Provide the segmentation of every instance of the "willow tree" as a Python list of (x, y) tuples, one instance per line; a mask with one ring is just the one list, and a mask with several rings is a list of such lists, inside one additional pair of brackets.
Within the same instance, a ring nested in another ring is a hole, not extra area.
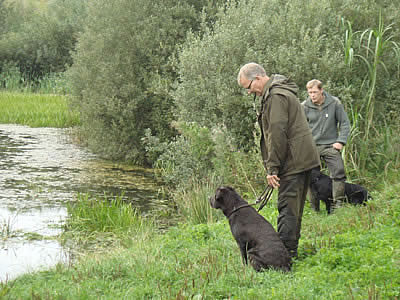
[(171, 126), (173, 102), (169, 94), (173, 82), (176, 77), (174, 67), (168, 59), (174, 54), (178, 45), (183, 42), (189, 30), (198, 30), (200, 22), (200, 13), (186, 1), (162, 0), (153, 1), (147, 0), (121, 0), (113, 1), (102, 0), (89, 3), (87, 20), (84, 32), (79, 38), (79, 42), (74, 56), (74, 63), (67, 73), (73, 96), (72, 103), (82, 112), (82, 133), (91, 149), (104, 157), (142, 164), (146, 163), (142, 138), (146, 129), (150, 129), (153, 134), (164, 140), (172, 137), (175, 133)]

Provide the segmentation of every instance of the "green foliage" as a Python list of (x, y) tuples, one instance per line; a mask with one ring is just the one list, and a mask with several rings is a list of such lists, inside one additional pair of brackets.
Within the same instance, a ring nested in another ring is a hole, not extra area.
[(248, 187), (253, 183), (260, 183), (258, 176), (263, 173), (256, 170), (263, 168), (259, 160), (259, 152), (243, 152), (234, 145), (232, 137), (226, 128), (217, 127), (210, 129), (205, 126), (200, 126), (196, 123), (176, 122), (174, 126), (180, 134), (176, 139), (170, 142), (162, 142), (148, 130), (143, 140), (146, 145), (146, 153), (151, 157), (156, 157), (155, 166), (164, 181), (167, 185), (186, 189), (194, 182), (207, 181), (210, 174), (215, 174), (220, 182), (226, 181), (239, 186)]
[(56, 93), (65, 92), (65, 83), (60, 87), (55, 86), (67, 66), (72, 64), (71, 53), (75, 46), (77, 35), (83, 29), (82, 22), (86, 13), (86, 1), (76, 0), (70, 1), (57, 0), (53, 1), (9, 1), (2, 5), (6, 8), (3, 12), (4, 17), (3, 21), (4, 25), (0, 34), (0, 87), (10, 90), (27, 91), (34, 92), (38, 91)]
[(89, 4), (89, 9), (86, 30), (80, 37), (72, 68), (68, 72), (73, 94), (77, 98), (73, 101), (82, 113), (83, 127), (89, 146), (95, 151), (106, 157), (134, 162), (140, 164), (146, 163), (143, 145), (141, 141), (147, 127), (162, 141), (171, 138), (175, 133), (171, 127), (173, 102), (167, 94), (175, 75), (168, 59), (175, 51), (176, 46), (183, 41), (188, 30), (197, 26), (199, 17), (194, 9), (185, 2), (167, 1), (137, 1), (120, 0), (116, 2), (100, 1)]
[(32, 93), (55, 94), (67, 94), (68, 89), (67, 84), (65, 77), (65, 73), (49, 73), (44, 75), (40, 78), (35, 79), (34, 81), (28, 80), (25, 77), (20, 71), (15, 62), (3, 65), (0, 75), (0, 90), (4, 89), (9, 92), (23, 92)]
[(175, 123), (174, 125), (181, 134), (176, 139), (170, 142), (160, 142), (159, 138), (152, 136), (150, 131), (147, 131), (146, 136), (143, 140), (146, 145), (146, 152), (150, 155), (157, 158), (155, 166), (160, 172), (162, 179), (169, 185), (183, 185), (193, 178), (202, 178), (214, 169), (212, 162), (215, 156), (214, 149), (215, 144), (212, 138), (212, 133), (208, 128), (199, 126), (195, 123)]
[[(384, 116), (378, 119), (375, 112), (377, 107), (376, 103), (379, 78), (392, 74), (396, 74), (395, 69), (390, 72), (386, 64), (386, 60), (392, 63), (396, 63), (388, 53), (395, 52), (400, 47), (394, 40), (395, 36), (393, 33), (393, 25), (385, 25), (381, 14), (379, 18), (379, 23), (376, 29), (367, 29), (361, 32), (352, 33), (350, 21), (347, 25), (346, 36), (346, 42), (347, 64), (350, 68), (354, 67), (353, 60), (359, 59), (365, 68), (366, 74), (363, 78), (363, 83), (360, 90), (363, 101), (356, 109), (357, 120), (361, 120), (357, 124), (362, 137), (359, 143), (352, 144), (353, 151), (358, 145), (358, 159), (355, 163), (358, 167), (359, 174), (364, 173), (367, 169), (366, 165), (369, 160), (370, 153), (372, 153), (369, 144), (376, 145), (370, 141), (370, 130), (376, 120), (380, 120), (380, 124), (385, 124), (387, 118)], [(354, 50), (353, 43), (358, 46), (358, 50)], [(358, 44), (353, 39), (359, 36)], [(364, 117), (358, 119), (358, 114)], [(397, 69), (400, 65), (397, 61)], [(383, 167), (381, 163), (379, 167)], [(368, 168), (370, 172), (372, 168)], [(381, 107), (380, 112), (383, 112)]]
[[(383, 179), (388, 180), (392, 175), (392, 171), (397, 170), (400, 166), (400, 158), (399, 139), (397, 133), (400, 129), (398, 114), (393, 112), (390, 115), (382, 116), (380, 122), (371, 126), (371, 133), (368, 140), (363, 137), (363, 132), (361, 129), (361, 115), (351, 110), (350, 111), (353, 115), (353, 124), (352, 133), (345, 150), (345, 154), (347, 158), (346, 170), (350, 178), (355, 179), (373, 187), (374, 187), (377, 175)], [(365, 169), (361, 169), (361, 162), (366, 161)]]
[(4, 22), (5, 26), (3, 34), (0, 34), (0, 72), (6, 64), (12, 63), (16, 65), (25, 81), (34, 84), (48, 73), (61, 72), (65, 71), (66, 66), (72, 64), (70, 51), (74, 49), (78, 31), (82, 31), (82, 21), (85, 16), (86, 8), (86, 1), (77, 0), (71, 1), (55, 0), (57, 1), (50, 1), (45, 7), (25, 6), (17, 2), (13, 3), (7, 11)]
[[(253, 146), (253, 125), (256, 119), (251, 99), (243, 96), (243, 91), (237, 86), (236, 77), (240, 66), (249, 61), (256, 61), (264, 65), (268, 73), (279, 73), (289, 76), (302, 87), (310, 78), (323, 76), (327, 82), (345, 69), (340, 49), (341, 46), (335, 16), (326, 2), (303, 3), (305, 1), (292, 1), (282, 7), (280, 1), (270, 1), (263, 3), (249, 1), (228, 7), (224, 15), (220, 14), (220, 18), (213, 30), (201, 37), (190, 36), (179, 54), (179, 86), (173, 94), (177, 106), (176, 115), (179, 120), (195, 121), (204, 126), (211, 127), (222, 123), (233, 136), (235, 144), (247, 150)], [(300, 16), (297, 11), (303, 11)]]
[(197, 180), (192, 179), (192, 182), (185, 188), (175, 188), (173, 195), (174, 203), (176, 204), (178, 213), (184, 222), (190, 224), (202, 224), (215, 221), (215, 220), (220, 219), (221, 216), (217, 214), (216, 210), (212, 209), (208, 200), (215, 192), (215, 187), (222, 184), (215, 178), (211, 178), (208, 182), (203, 182), (206, 180)]
[(3, 65), (2, 70), (0, 74), (0, 87), (1, 87), (9, 91), (16, 91), (20, 90), (23, 85), (23, 80), (20, 72), (18, 67), (14, 64), (6, 64), (8, 65)]
[(3, 33), (5, 29), (5, 22), (7, 14), (7, 8), (5, 4), (5, 0), (0, 0), (0, 38)]
[(186, 222), (196, 224), (215, 218), (215, 213), (209, 208), (208, 197), (214, 194), (216, 187), (223, 185), (233, 185), (245, 195), (255, 199), (258, 194), (264, 187), (264, 169), (260, 161), (258, 152), (244, 152), (236, 149), (226, 128), (215, 128), (211, 130), (204, 126), (200, 126), (196, 123), (186, 123), (182, 122), (174, 124), (180, 134), (174, 141), (162, 143), (148, 131), (144, 140), (146, 147), (147, 154), (157, 158), (155, 165), (158, 173), (170, 189), (170, 197), (173, 198), (179, 214)]
[(79, 112), (69, 109), (66, 96), (47, 95), (24, 93), (18, 93), (0, 92), (0, 111), (2, 112), (0, 115), (0, 123), (7, 124), (14, 124), (27, 125), (33, 127), (53, 127), (64, 128), (79, 125), (80, 121)]
[(136, 209), (129, 203), (125, 203), (120, 196), (111, 197), (111, 199), (105, 195), (103, 199), (95, 198), (91, 198), (89, 194), (78, 194), (76, 202), (67, 206), (69, 216), (65, 225), (65, 229), (68, 231), (73, 231), (90, 233), (97, 232), (125, 232), (133, 228), (138, 231), (142, 230), (142, 227), (145, 226), (145, 222), (138, 213)]

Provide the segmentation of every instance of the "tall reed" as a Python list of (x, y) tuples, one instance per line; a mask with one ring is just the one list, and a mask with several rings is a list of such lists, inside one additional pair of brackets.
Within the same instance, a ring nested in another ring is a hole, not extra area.
[(36, 93), (47, 94), (58, 94), (63, 95), (67, 94), (68, 89), (67, 84), (64, 73), (49, 73), (39, 78), (37, 78), (21, 73), (19, 69), (15, 66), (11, 64), (6, 64), (2, 67), (2, 71), (0, 73), (0, 89), (10, 92)]
[(367, 117), (365, 125), (364, 123), (365, 135), (365, 139), (368, 140), (369, 136), (369, 132), (373, 121), (374, 113), (374, 107), (376, 87), (376, 83), (379, 70), (378, 69), (380, 65), (387, 73), (387, 68), (383, 60), (383, 56), (393, 42), (392, 40), (394, 35), (389, 33), (393, 29), (391, 25), (385, 26), (382, 16), (380, 14), (378, 29), (367, 29), (361, 33), (360, 40), (360, 47), (364, 48), (365, 55), (359, 54), (355, 55), (362, 60), (367, 68), (366, 83), (368, 90), (365, 96), (363, 106)]
[(21, 91), (28, 88), (30, 89), (30, 86), (27, 85), (21, 74), (19, 70), (16, 66), (10, 65), (6, 65), (2, 67), (4, 68), (0, 74), (0, 87), (4, 87), (6, 91)]
[(393, 41), (392, 42), (392, 48), (396, 58), (397, 66), (397, 78), (400, 78), (400, 45), (397, 43)]
[[(360, 147), (357, 160), (352, 162), (358, 166), (359, 174), (363, 173), (366, 169), (366, 164), (370, 154), (369, 144), (370, 140), (370, 131), (374, 120), (375, 102), (375, 98), (377, 86), (377, 79), (381, 74), (382, 70), (387, 73), (387, 68), (385, 64), (384, 59), (386, 52), (393, 49), (397, 55), (400, 55), (399, 47), (397, 43), (393, 41), (394, 36), (391, 32), (393, 31), (393, 24), (385, 26), (382, 15), (380, 13), (378, 27), (375, 29), (367, 29), (362, 32), (353, 32), (351, 22), (342, 20), (342, 25), (345, 26), (344, 49), (346, 65), (351, 69), (355, 67), (353, 59), (357, 58), (362, 61), (367, 70), (360, 92), (364, 95), (360, 106), (354, 107), (353, 116), (353, 122), (355, 119), (359, 128), (359, 133), (362, 138), (360, 141)], [(356, 54), (353, 45), (357, 36), (359, 36), (359, 46)]]
[(353, 39), (353, 32), (351, 22), (342, 18), (341, 21), (343, 27), (346, 28), (345, 32), (344, 43), (345, 63), (347, 66), (352, 67), (353, 62), (354, 58)]
[(357, 141), (360, 137), (361, 133), (359, 128), (361, 121), (360, 115), (356, 107), (350, 104), (349, 114), (351, 118), (352, 122), (351, 131), (350, 129), (350, 134), (347, 141), (346, 147), (344, 147), (342, 152), (344, 164), (348, 174), (349, 175), (355, 174), (359, 179), (360, 175), (358, 171), (359, 167), (358, 165), (359, 159), (358, 151), (356, 151), (357, 145)]
[[(218, 219), (218, 214), (216, 210), (212, 209), (208, 200), (210, 196), (214, 195), (217, 186), (221, 184), (216, 176), (211, 175), (209, 180), (205, 183), (204, 180), (199, 180), (193, 179), (192, 183), (186, 187), (180, 188), (173, 192), (173, 197), (178, 209), (179, 213), (186, 223), (195, 224), (200, 224), (214, 221)], [(186, 189), (190, 186), (190, 190)]]

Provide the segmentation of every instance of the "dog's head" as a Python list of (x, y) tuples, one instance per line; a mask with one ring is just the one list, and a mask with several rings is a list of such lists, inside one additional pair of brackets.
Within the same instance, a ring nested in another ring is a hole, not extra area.
[(226, 186), (222, 186), (216, 189), (215, 195), (210, 197), (209, 200), (211, 207), (217, 209), (221, 209), (224, 213), (224, 214), (229, 212), (233, 210), (233, 208), (244, 201), (239, 195), (232, 187)]
[(319, 167), (317, 168), (315, 168), (311, 170), (311, 173), (310, 184), (313, 184), (317, 182), (321, 177), (323, 175), (320, 170)]

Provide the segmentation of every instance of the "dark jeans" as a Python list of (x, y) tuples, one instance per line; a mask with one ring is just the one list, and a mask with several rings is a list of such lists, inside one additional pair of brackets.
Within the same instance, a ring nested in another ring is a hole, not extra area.
[(278, 232), (282, 241), (292, 257), (297, 255), (298, 242), (300, 238), (301, 223), (306, 196), (310, 180), (311, 170), (281, 178), (278, 196), (278, 208), (279, 214), (277, 224)]

